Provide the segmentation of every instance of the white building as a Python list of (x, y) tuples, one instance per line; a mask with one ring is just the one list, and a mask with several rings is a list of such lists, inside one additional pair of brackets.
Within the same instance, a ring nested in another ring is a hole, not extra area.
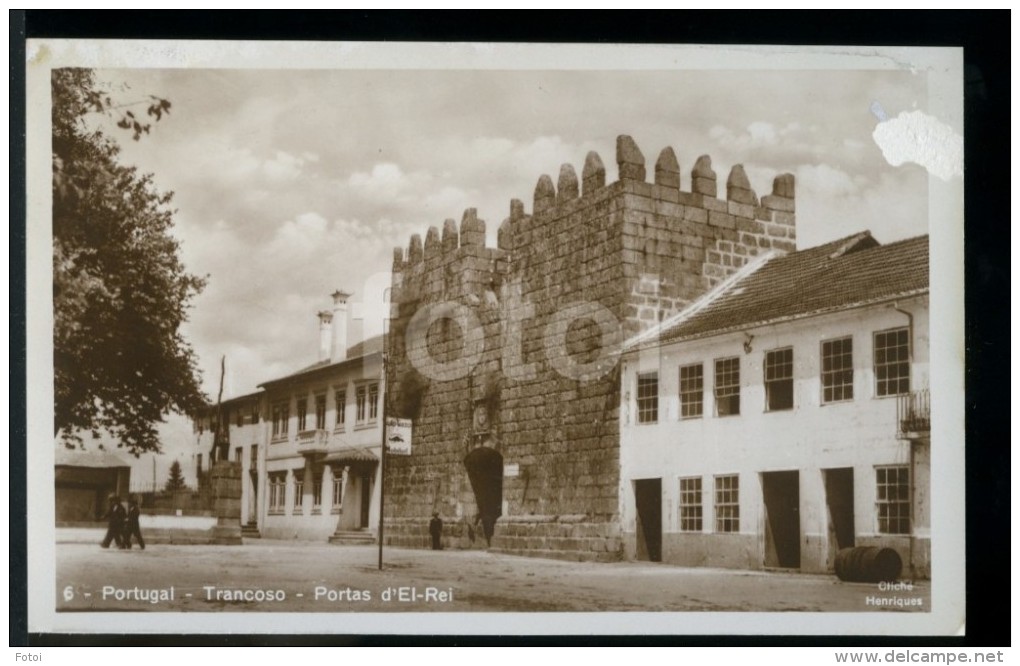
[(928, 577), (930, 571), (928, 395), (929, 369), (928, 243), (927, 236), (881, 246), (867, 232), (784, 256), (767, 255), (753, 260), (690, 307), (626, 343), (621, 376), (621, 518), (628, 557), (686, 565), (756, 569), (786, 568), (812, 572), (832, 571), (837, 550), (852, 546), (884, 546), (896, 549), (904, 562), (904, 576)]
[[(383, 339), (379, 336), (348, 346), (347, 294), (339, 291), (333, 294), (333, 311), (320, 312), (319, 361), (297, 372), (261, 383), (259, 391), (222, 402), (220, 416), (229, 427), (229, 458), (241, 463), (241, 520), (244, 535), (274, 538), (360, 542), (374, 542), (378, 526), (380, 489), (380, 455), (384, 382), (382, 359)], [(211, 454), (216, 411), (215, 406), (196, 424), (199, 431), (199, 470)]]
[(259, 527), (262, 536), (320, 540), (375, 541), (379, 518), (383, 394), (384, 384), (381, 335), (348, 347), (347, 293), (335, 292), (333, 312), (320, 312), (320, 361), (293, 374), (264, 383), (265, 442), (264, 488)]

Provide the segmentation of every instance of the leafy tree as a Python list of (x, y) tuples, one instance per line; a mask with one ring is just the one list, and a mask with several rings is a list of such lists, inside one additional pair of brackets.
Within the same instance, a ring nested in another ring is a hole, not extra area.
[(69, 447), (81, 441), (78, 433), (107, 431), (132, 453), (161, 450), (155, 427), (170, 411), (193, 414), (205, 404), (195, 354), (179, 332), (191, 299), (205, 287), (204, 279), (186, 273), (179, 257), (179, 245), (172, 235), (171, 193), (158, 192), (151, 177), (118, 162), (120, 148), (114, 139), (87, 125), (90, 114), (106, 114), (137, 139), (149, 132), (149, 120), (158, 120), (170, 110), (170, 102), (150, 96), (140, 104), (147, 107), (145, 123), (135, 116), (135, 104), (119, 104), (98, 87), (91, 69), (54, 69), (52, 78), (54, 367), (55, 371), (55, 430)]
[(169, 476), (164, 489), (171, 492), (183, 490), (186, 486), (184, 480), (179, 461), (174, 460), (169, 471)]

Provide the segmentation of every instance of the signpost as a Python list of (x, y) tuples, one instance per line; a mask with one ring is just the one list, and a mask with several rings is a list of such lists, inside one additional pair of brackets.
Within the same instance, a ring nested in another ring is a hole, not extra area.
[[(378, 567), (381, 571), (383, 567), (384, 515), (384, 506), (386, 475), (386, 462), (388, 455), (410, 455), (412, 442), (412, 420), (387, 416), (387, 406), (388, 382), (383, 389), (383, 419), (380, 473), (380, 507), (379, 524)], [(384, 354), (383, 359), (383, 376), (386, 377), (386, 359)]]

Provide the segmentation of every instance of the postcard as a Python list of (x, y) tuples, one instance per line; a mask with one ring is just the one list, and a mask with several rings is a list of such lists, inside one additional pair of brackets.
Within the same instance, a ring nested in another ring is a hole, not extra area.
[(70, 633), (959, 635), (964, 629), (963, 129), (962, 49), (678, 45), (32, 40), (27, 43), (29, 631)]

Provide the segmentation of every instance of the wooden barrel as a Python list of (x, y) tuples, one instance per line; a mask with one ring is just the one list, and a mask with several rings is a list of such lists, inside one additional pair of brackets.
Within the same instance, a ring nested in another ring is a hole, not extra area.
[(886, 581), (894, 581), (898, 579), (902, 570), (902, 561), (898, 553), (890, 548), (868, 547), (855, 547), (842, 549), (837, 553), (835, 560), (835, 573), (840, 580), (851, 582), (867, 582), (874, 583)]

